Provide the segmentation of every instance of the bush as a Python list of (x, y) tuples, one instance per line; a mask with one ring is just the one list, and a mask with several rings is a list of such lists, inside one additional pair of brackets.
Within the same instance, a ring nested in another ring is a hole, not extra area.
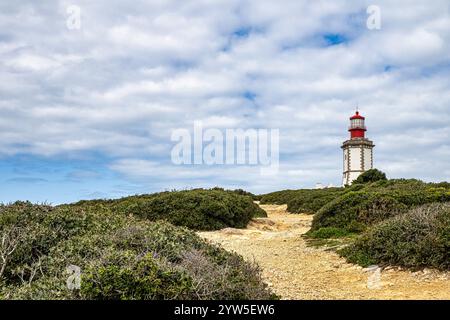
[(369, 193), (362, 191), (357, 192), (350, 192), (324, 206), (318, 211), (313, 220), (312, 229), (316, 230), (322, 227), (334, 227), (354, 231), (361, 231), (365, 229), (365, 226), (381, 221), (389, 217), (405, 211), (408, 208), (387, 194)]
[[(262, 281), (259, 269), (255, 266), (246, 262), (239, 256), (208, 243), (188, 229), (174, 226), (164, 221), (153, 222), (116, 212), (108, 205), (98, 201), (87, 206), (64, 206), (54, 207), (33, 205), (29, 203), (19, 203), (0, 207), (0, 231), (4, 240), (0, 245), (0, 253), (11, 252), (5, 249), (15, 248), (5, 261), (0, 261), (0, 269), (5, 270), (0, 277), (0, 298), (6, 299), (270, 299), (275, 297)], [(78, 266), (81, 270), (81, 289), (69, 290), (66, 285), (66, 281), (69, 276), (65, 270), (70, 265)], [(194, 268), (190, 252), (203, 262), (203, 276)], [(216, 278), (210, 274), (220, 274), (221, 278)], [(201, 277), (211, 280), (207, 283), (203, 282)]]
[(279, 205), (286, 204), (293, 198), (294, 198), (296, 194), (298, 194), (300, 190), (285, 190), (281, 191), (278, 191), (258, 196), (260, 197), (260, 203), (263, 204), (275, 204)]
[(41, 263), (40, 259), (47, 254), (51, 248), (57, 245), (64, 240), (88, 230), (89, 223), (89, 217), (85, 215), (80, 215), (75, 212), (63, 209), (59, 210), (47, 205), (34, 205), (28, 202), (17, 202), (12, 205), (0, 207), (0, 233), (4, 240), (0, 244), (0, 254), (2, 258), (0, 262), (0, 278), (18, 282), (20, 279), (34, 277), (33, 273), (36, 268), (40, 268)]
[(244, 228), (253, 217), (267, 217), (266, 212), (253, 202), (252, 195), (240, 189), (232, 191), (225, 190), (217, 187), (209, 190), (199, 189), (180, 191), (163, 192), (147, 195), (132, 196), (113, 200), (97, 200), (83, 201), (69, 205), (69, 207), (86, 208), (101, 205), (109, 208), (114, 212), (127, 215), (132, 214), (136, 215), (141, 218), (153, 221), (160, 220), (165, 220), (175, 225), (188, 227), (197, 230), (215, 230), (227, 227)]
[(376, 225), (357, 239), (355, 243), (342, 250), (341, 254), (351, 262), (366, 266), (373, 264), (387, 265), (388, 264), (412, 268), (429, 267), (445, 270), (450, 270), (450, 203), (440, 204), (436, 203), (412, 209), (407, 213), (386, 220)]
[(341, 195), (321, 208), (314, 217), (312, 227), (313, 231), (325, 227), (334, 227), (356, 232), (364, 231), (367, 227), (391, 217), (404, 213), (409, 209), (432, 202), (443, 202), (450, 201), (450, 190), (440, 184), (439, 187), (435, 184), (422, 182), (417, 180), (393, 180), (381, 181), (366, 184), (363, 188), (352, 186)]
[(215, 230), (227, 227), (244, 228), (253, 217), (263, 217), (267, 216), (265, 212), (254, 203), (251, 197), (247, 196), (243, 196), (231, 191), (215, 190), (202, 190), (198, 190), (171, 192), (158, 195), (147, 201), (131, 206), (128, 211), (138, 216), (153, 221), (163, 219), (168, 221), (175, 225), (188, 227), (197, 230)]
[(291, 213), (300, 213), (313, 214), (315, 213), (326, 204), (333, 200), (344, 193), (342, 188), (327, 188), (325, 189), (311, 189), (299, 190), (287, 203), (287, 210)]
[(308, 231), (306, 234), (307, 237), (319, 239), (335, 238), (339, 238), (349, 236), (351, 233), (341, 228), (329, 227), (325, 227), (314, 231), (312, 230)]
[(261, 204), (287, 204), (287, 210), (291, 213), (302, 213), (313, 214), (319, 210), (324, 205), (347, 191), (342, 188), (326, 188), (324, 189), (311, 189), (289, 190), (280, 191), (267, 194), (261, 196)]
[(374, 182), (379, 181), (387, 180), (386, 175), (386, 174), (382, 172), (377, 169), (370, 169), (361, 174), (353, 183), (358, 184), (362, 184)]
[[(250, 197), (255, 201), (259, 201), (260, 199), (260, 197), (259, 196), (252, 193), (244, 190), (242, 189), (237, 189), (233, 190), (233, 192), (239, 195), (249, 196)], [(225, 190), (220, 188), (220, 190), (225, 191)], [(218, 188), (213, 188), (216, 189)]]
[(193, 288), (191, 279), (188, 275), (169, 266), (165, 266), (158, 262), (152, 254), (148, 253), (143, 256), (136, 256), (133, 251), (114, 251), (106, 256), (101, 258), (99, 262), (88, 268), (83, 276), (82, 286), (80, 292), (80, 296), (87, 299), (116, 299), (131, 299), (150, 300), (177, 299), (188, 298)]

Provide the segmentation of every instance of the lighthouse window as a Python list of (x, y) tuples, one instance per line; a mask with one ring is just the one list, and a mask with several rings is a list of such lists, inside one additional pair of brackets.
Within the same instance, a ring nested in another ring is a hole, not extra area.
[(364, 120), (360, 119), (353, 119), (351, 123), (351, 125), (353, 128), (358, 127), (363, 127), (364, 125)]

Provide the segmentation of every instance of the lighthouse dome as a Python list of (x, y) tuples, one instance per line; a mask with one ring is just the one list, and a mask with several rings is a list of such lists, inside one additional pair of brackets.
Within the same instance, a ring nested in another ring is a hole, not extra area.
[(366, 118), (362, 116), (359, 114), (359, 111), (356, 111), (355, 115), (353, 115), (350, 119), (350, 120), (359, 119), (363, 120)]

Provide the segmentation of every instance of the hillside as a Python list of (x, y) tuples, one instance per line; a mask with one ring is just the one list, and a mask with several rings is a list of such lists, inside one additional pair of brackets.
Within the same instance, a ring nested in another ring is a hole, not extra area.
[[(0, 206), (0, 299), (208, 299), (271, 299), (275, 297), (262, 281), (259, 267), (252, 263), (244, 261), (242, 257), (206, 242), (188, 228), (212, 230), (227, 226), (245, 227), (252, 217), (261, 215), (261, 211), (248, 196), (233, 192), (215, 189), (211, 190), (196, 190), (130, 197), (116, 200), (99, 200), (59, 206), (39, 205), (23, 202)], [(72, 288), (67, 285), (67, 281), (72, 281)], [(79, 270), (78, 279), (73, 271)]]
[[(317, 190), (289, 190), (256, 196), (242, 190), (204, 189), (165, 192), (114, 199), (91, 200), (55, 206), (19, 202), (0, 206), (0, 299), (274, 299), (278, 298), (347, 299), (448, 298), (450, 249), (450, 185), (446, 183), (433, 184), (414, 180), (384, 180), (364, 181), (348, 187)], [(383, 292), (367, 289), (367, 275), (363, 268), (375, 264), (382, 268)], [(261, 207), (253, 201), (261, 198)]]

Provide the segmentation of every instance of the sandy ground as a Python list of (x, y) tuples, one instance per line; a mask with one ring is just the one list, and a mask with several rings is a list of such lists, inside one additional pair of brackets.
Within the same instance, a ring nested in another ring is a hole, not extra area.
[(311, 228), (312, 215), (296, 214), (287, 214), (285, 206), (267, 205), (260, 205), (268, 214), (268, 218), (259, 218), (252, 221), (246, 229), (237, 229), (227, 228), (219, 231), (209, 232), (198, 232), (201, 236), (215, 243), (221, 244), (225, 249), (239, 253), (247, 259), (256, 262), (262, 267), (264, 279), (282, 299), (450, 299), (450, 272), (441, 272), (427, 269), (416, 272), (412, 272), (395, 268), (387, 268), (382, 270), (378, 282), (377, 275), (373, 272), (348, 263), (332, 251), (308, 246), (301, 236)]

